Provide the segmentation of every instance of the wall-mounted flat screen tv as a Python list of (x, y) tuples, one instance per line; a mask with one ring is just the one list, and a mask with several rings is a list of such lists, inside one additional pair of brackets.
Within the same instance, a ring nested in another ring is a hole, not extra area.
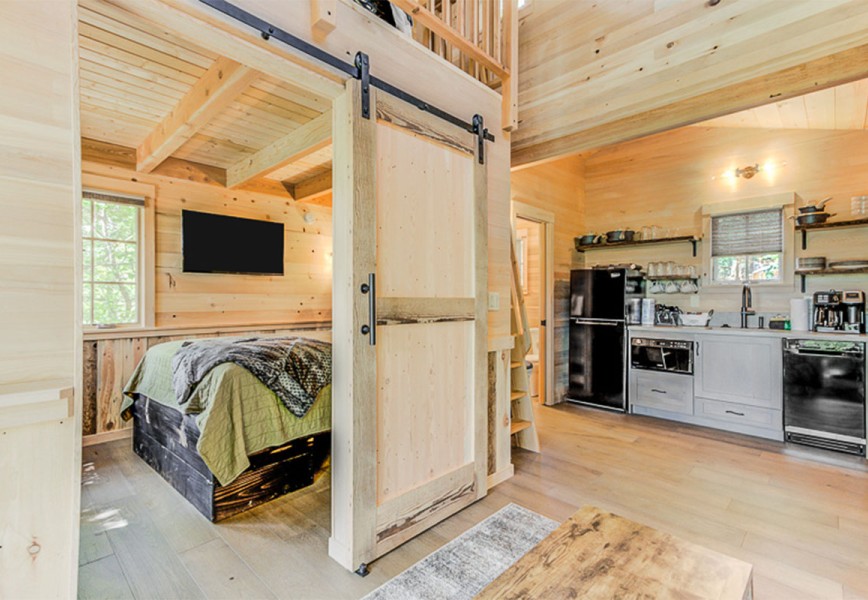
[(274, 275), (284, 275), (284, 225), (279, 223), (186, 210), (182, 210), (182, 243), (183, 271), (191, 273), (212, 273)]

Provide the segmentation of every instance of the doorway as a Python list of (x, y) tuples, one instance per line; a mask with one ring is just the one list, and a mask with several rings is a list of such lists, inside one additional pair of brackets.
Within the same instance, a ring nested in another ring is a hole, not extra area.
[(554, 218), (553, 213), (520, 202), (512, 201), (513, 227), (519, 276), (532, 339), (532, 347), (526, 358), (531, 364), (530, 387), (533, 401), (548, 405), (554, 404), (554, 325), (553, 318), (554, 258), (553, 254)]

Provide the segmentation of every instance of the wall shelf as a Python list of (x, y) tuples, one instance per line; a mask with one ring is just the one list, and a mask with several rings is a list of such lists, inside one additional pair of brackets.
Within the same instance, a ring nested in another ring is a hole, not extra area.
[(577, 252), (583, 253), (589, 250), (599, 250), (617, 247), (634, 246), (683, 242), (691, 242), (694, 258), (697, 254), (697, 244), (701, 239), (695, 236), (677, 236), (675, 237), (662, 238), (645, 240), (643, 239), (630, 241), (612, 242), (606, 242), (594, 244), (587, 244), (585, 245), (576, 243), (575, 248)]
[(801, 280), (801, 292), (805, 294), (806, 288), (806, 278), (809, 276), (829, 276), (833, 275), (838, 276), (856, 274), (864, 274), (868, 273), (868, 268), (855, 268), (853, 269), (833, 269), (811, 270), (796, 270), (794, 274), (799, 276)]
[(868, 226), (868, 218), (861, 218), (859, 219), (852, 219), (840, 221), (835, 221), (809, 225), (795, 225), (795, 230), (801, 232), (802, 246), (803, 251), (807, 249), (807, 235), (808, 231), (842, 228), (859, 227)]
[(647, 280), (672, 281), (676, 280), (681, 281), (689, 280), (694, 281), (698, 281), (700, 277), (694, 277), (687, 275), (656, 275), (652, 276), (646, 274), (645, 277)]

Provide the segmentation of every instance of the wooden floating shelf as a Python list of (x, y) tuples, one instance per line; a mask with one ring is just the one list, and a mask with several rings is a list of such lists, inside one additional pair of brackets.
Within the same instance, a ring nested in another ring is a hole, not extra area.
[(801, 231), (808, 230), (836, 228), (851, 227), (868, 226), (868, 218), (862, 218), (858, 219), (853, 219), (837, 221), (828, 221), (824, 223), (800, 225), (796, 224), (795, 229)]
[(586, 245), (576, 244), (575, 249), (579, 252), (585, 252), (589, 250), (597, 250), (617, 247), (634, 246), (682, 242), (690, 242), (693, 247), (693, 256), (696, 256), (697, 243), (700, 241), (700, 237), (692, 236), (681, 236), (643, 240), (643, 239), (638, 240), (614, 242), (606, 242), (595, 244), (588, 244)]
[(533, 424), (531, 422), (518, 419), (516, 419), (511, 422), (510, 427), (510, 431), (511, 435), (515, 434), (528, 428)]
[(515, 401), (520, 399), (526, 396), (528, 392), (524, 391), (515, 391), (511, 392), (511, 401)]
[(517, 368), (521, 367), (523, 363), (519, 361), (515, 361), (510, 363), (510, 368), (514, 369)]
[(801, 292), (805, 294), (806, 288), (806, 277), (811, 276), (836, 276), (856, 274), (864, 274), (868, 273), (868, 268), (836, 269), (830, 269), (817, 270), (796, 270), (794, 274), (801, 278)]
[(685, 281), (687, 280), (698, 281), (700, 277), (696, 277), (677, 275), (657, 275), (653, 276), (647, 275), (644, 277), (649, 280), (668, 281), (673, 281), (678, 280)]
[(801, 232), (802, 244), (802, 250), (807, 249), (807, 231), (831, 229), (868, 226), (868, 218), (861, 218), (859, 219), (852, 219), (814, 224), (795, 225), (795, 230)]

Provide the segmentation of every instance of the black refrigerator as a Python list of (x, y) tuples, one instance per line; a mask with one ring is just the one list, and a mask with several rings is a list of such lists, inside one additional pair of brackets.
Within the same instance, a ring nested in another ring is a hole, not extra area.
[(569, 373), (569, 385), (565, 400), (621, 412), (626, 411), (626, 324), (627, 308), (631, 299), (642, 297), (644, 292), (644, 280), (638, 272), (625, 269), (582, 269), (571, 271), (570, 292)]

